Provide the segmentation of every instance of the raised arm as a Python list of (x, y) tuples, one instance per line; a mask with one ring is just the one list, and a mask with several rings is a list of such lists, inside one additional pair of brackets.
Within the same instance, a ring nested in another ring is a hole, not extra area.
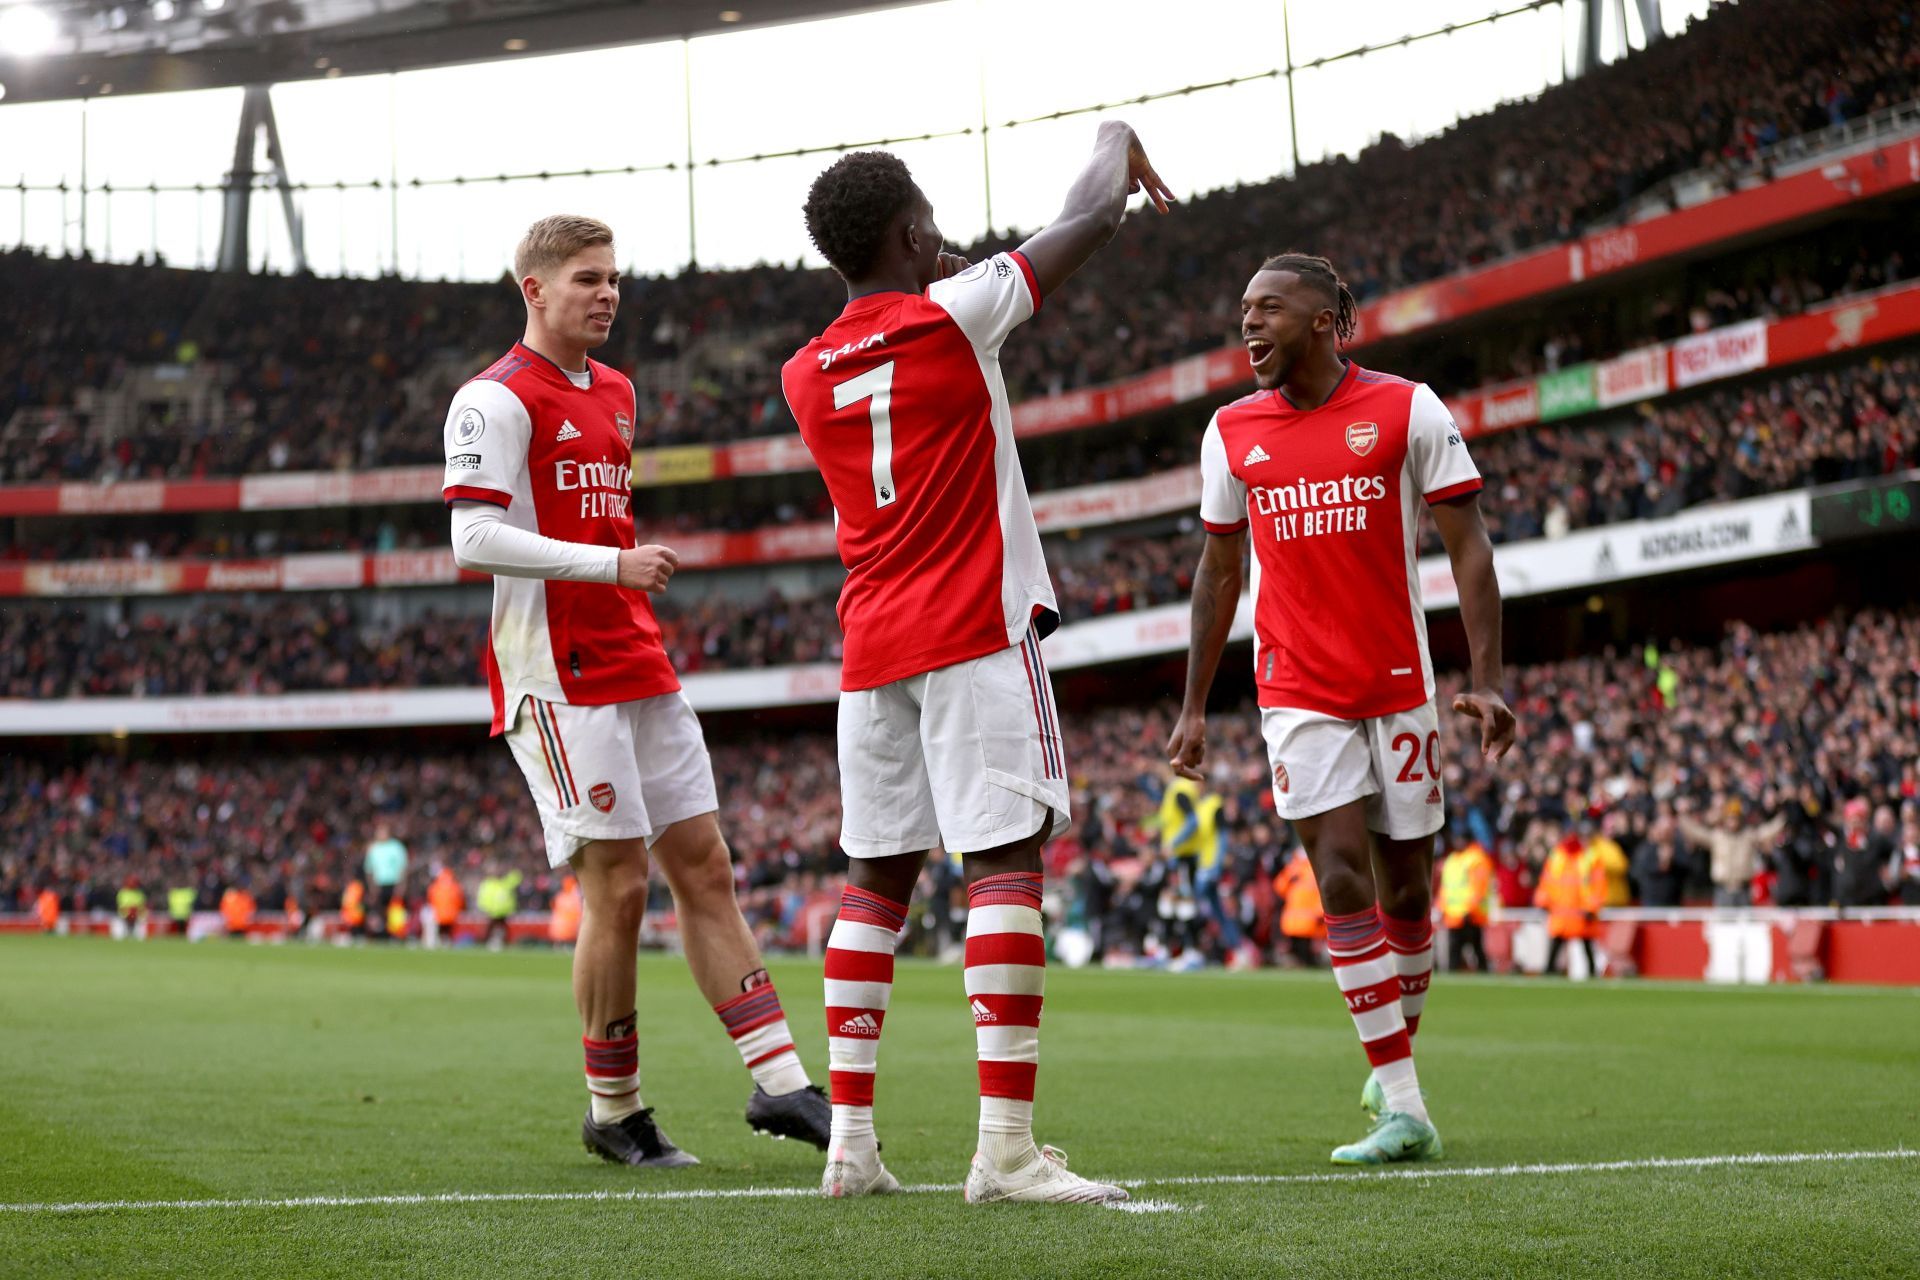
[(1241, 570), (1248, 539), (1246, 525), (1227, 533), (1209, 533), (1193, 586), (1189, 662), (1182, 709), (1168, 748), (1170, 765), (1182, 776), (1201, 781), (1206, 748), (1205, 706), (1235, 617), (1241, 589)]
[(1164, 214), (1174, 197), (1154, 170), (1132, 128), (1120, 121), (1102, 123), (1091, 158), (1068, 192), (1062, 211), (1052, 223), (1022, 244), (1019, 251), (1032, 267), (1042, 297), (1050, 295), (1115, 235), (1124, 214), (1127, 196), (1144, 188), (1156, 209)]
[(1516, 721), (1501, 692), (1503, 681), (1501, 600), (1491, 547), (1476, 495), (1463, 498), (1433, 503), (1430, 509), (1450, 560), (1459, 596), (1462, 621), (1468, 637), (1471, 662), (1470, 690), (1454, 698), (1453, 710), (1480, 722), (1483, 753), (1488, 760), (1499, 760), (1512, 746), (1516, 736)]

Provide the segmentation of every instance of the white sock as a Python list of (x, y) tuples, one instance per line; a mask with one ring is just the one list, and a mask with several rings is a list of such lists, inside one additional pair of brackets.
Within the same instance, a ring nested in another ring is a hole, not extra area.
[(1375, 1068), (1375, 1075), (1379, 1080), (1385, 1093), (1387, 1110), (1407, 1114), (1424, 1123), (1431, 1123), (1419, 1086), (1413, 1058), (1409, 1057)]
[(622, 1119), (642, 1109), (638, 1074), (624, 1077), (603, 1077), (587, 1076), (593, 1121), (597, 1124), (608, 1124)]
[(1040, 1157), (1032, 1132), (1033, 1102), (997, 1097), (981, 1097), (980, 1102), (980, 1121), (978, 1149), (982, 1157), (999, 1172), (1011, 1172), (1025, 1167)]

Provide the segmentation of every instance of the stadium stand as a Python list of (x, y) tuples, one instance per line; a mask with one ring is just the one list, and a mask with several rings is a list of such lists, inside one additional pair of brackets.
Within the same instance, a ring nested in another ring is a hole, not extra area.
[[(1817, 8), (1783, 29), (1765, 3), (1724, 7), (1687, 35), (1528, 102), (1500, 108), (1412, 147), (1388, 137), (1358, 157), (1305, 167), (1292, 179), (1214, 192), (1189, 204), (1179, 219), (1128, 222), (1119, 247), (1093, 266), (1066, 306), (1046, 309), (1003, 358), (1009, 388), (1022, 399), (1105, 382), (1220, 346), (1235, 330), (1237, 298), (1210, 282), (1247, 274), (1267, 247), (1306, 243), (1336, 260), (1362, 300), (1576, 234), (1685, 172), (1718, 171), (1729, 190), (1760, 156), (1798, 136), (1909, 100), (1920, 90), (1920, 65), (1899, 0)], [(19, 252), (1, 257), (0, 424), (18, 408), (72, 405), (80, 388), (101, 388), (127, 364), (214, 361), (226, 369), (218, 421), (143, 420), (124, 433), (72, 422), (53, 434), (0, 439), (0, 481), (376, 467), (435, 461), (438, 441), (418, 428), (422, 415), (495, 354), (487, 336), (515, 331), (514, 298), (500, 287), (413, 282), (254, 278), (237, 287), (207, 274), (152, 267), (56, 262)], [(636, 448), (774, 434), (789, 426), (772, 370), (838, 303), (830, 273), (763, 267), (630, 282), (623, 321), (603, 359), (635, 372), (641, 398)], [(1558, 145), (1596, 117), (1610, 120), (1609, 146), (1587, 152)], [(1834, 288), (1807, 276), (1780, 285), (1780, 303)], [(1390, 188), (1415, 197), (1383, 203), (1366, 194)], [(1571, 350), (1588, 340), (1577, 332), (1552, 341)], [(1697, 306), (1738, 309), (1733, 294)], [(65, 355), (86, 350), (78, 369)]]
[[(1237, 332), (1236, 280), (1265, 249), (1296, 242), (1331, 254), (1367, 300), (1672, 206), (1763, 182), (1836, 124), (1889, 111), (1920, 89), (1906, 6), (1876, 1), (1815, 10), (1786, 40), (1765, 3), (1723, 7), (1684, 38), (1411, 147), (1389, 137), (1360, 156), (1193, 200), (1178, 219), (1128, 221), (1112, 254), (1005, 350), (1009, 386), (1035, 407), (1223, 348)], [(1728, 812), (1786, 817), (1787, 832), (1739, 889), (1757, 902), (1920, 902), (1903, 858), (1917, 821), (1910, 710), (1919, 648), (1912, 615), (1861, 610), (1832, 622), (1731, 628), (1719, 648), (1626, 648), (1513, 669), (1513, 694), (1536, 748), (1497, 782), (1470, 768), (1471, 744), (1453, 734), (1454, 832), (1495, 848), (1516, 903), (1554, 843), (1608, 839), (1662, 874), (1632, 880), (1643, 901), (1703, 900), (1721, 888), (1681, 822)], [(104, 493), (127, 482), (438, 466), (445, 397), (517, 328), (516, 302), (502, 286), (254, 277), (57, 260), (0, 254), (0, 486), (75, 481)], [(4, 757), (0, 910), (53, 883), (74, 907), (106, 907), (129, 874), (157, 891), (185, 876), (213, 903), (227, 884), (249, 882), (262, 902), (331, 910), (376, 816), (395, 811), (473, 814), (472, 824), (410, 831), (419, 867), (442, 859), (470, 880), (496, 864), (522, 867), (521, 905), (540, 910), (558, 886), (538, 863), (533, 817), (504, 753), (425, 736), (416, 751), (258, 739), (246, 750), (168, 745)], [(1911, 347), (1857, 351), (1859, 326), (1839, 345), (1720, 373), (1710, 388), (1674, 382), (1550, 426), (1473, 411), (1489, 528), (1497, 542), (1540, 540), (1818, 484), (1896, 475), (1920, 465), (1920, 366)], [(400, 607), (393, 591), (215, 596), (182, 585), (171, 598), (0, 605), (0, 697), (51, 699), (472, 686), (484, 629), (485, 589), (453, 586)], [(1380, 362), (1487, 405), (1508, 383), (1837, 305), (1862, 312), (1915, 276), (1901, 202), (1830, 229), (1786, 228), (1484, 319), (1381, 340)], [(630, 282), (608, 361), (633, 373), (641, 402), (634, 447), (729, 444), (791, 433), (772, 370), (839, 300), (827, 273), (771, 266)], [(1080, 828), (1049, 855), (1074, 888), (1065, 916), (1094, 924), (1102, 950), (1127, 955), (1223, 941), (1167, 908), (1177, 886), (1151, 832), (1169, 709), (1115, 703), (1104, 677), (1066, 698)], [(139, 520), (0, 519), (0, 574), (20, 566), (445, 550), (441, 507), (406, 496), (303, 510), (144, 511)], [(713, 734), (727, 817), (750, 917), (769, 942), (801, 945), (838, 884), (832, 741), (803, 715), (789, 734), (731, 723)], [(671, 655), (684, 674), (836, 662), (835, 571), (817, 559), (804, 571), (682, 575), (658, 609)], [(1069, 626), (1184, 600), (1201, 541), (1189, 504), (1053, 527), (1048, 551)], [(1020, 442), (1035, 493), (1178, 475), (1190, 461), (1213, 385)], [(676, 476), (664, 463), (638, 502), (643, 530), (668, 541), (824, 524), (823, 493), (805, 469)], [(1223, 890), (1248, 936), (1273, 945), (1271, 877), (1291, 838), (1273, 815), (1253, 718), (1246, 707), (1215, 716), (1216, 774), (1233, 830)], [(193, 388), (110, 421), (89, 407), (156, 367)], [(923, 929), (932, 950), (951, 942), (951, 872), (935, 867)], [(1564, 146), (1569, 120), (1600, 104), (1618, 117), (1605, 150)], [(1388, 205), (1361, 197), (1381, 188), (1413, 193)], [(1790, 713), (1761, 695), (1788, 685)]]
[[(1495, 542), (1560, 538), (1575, 530), (1670, 515), (1701, 505), (1920, 468), (1920, 359), (1904, 353), (1748, 383), (1672, 403), (1654, 402), (1633, 418), (1549, 431), (1514, 431), (1481, 443), (1475, 458), (1488, 481), (1487, 522)], [(432, 615), (398, 624), (356, 619), (352, 597), (335, 596), (323, 605), (266, 598), (208, 599), (190, 609), (137, 605), (129, 616), (89, 616), (72, 606), (37, 602), (0, 613), (0, 696), (33, 697), (446, 686), (475, 683), (486, 618)], [(811, 595), (770, 589), (746, 599), (702, 594), (697, 579), (685, 579), (657, 603), (669, 651), (683, 672), (837, 660), (839, 636), (831, 588)], [(1185, 520), (1179, 530), (1121, 531), (1083, 543), (1057, 541), (1053, 564), (1063, 619), (1069, 623), (1186, 599), (1203, 537)], [(129, 552), (91, 532), (79, 535), (85, 554)], [(1422, 552), (1441, 550), (1430, 522), (1423, 523)], [(408, 542), (424, 546), (431, 532), (416, 528)]]
[[(1445, 773), (1454, 798), (1450, 845), (1476, 838), (1508, 860), (1524, 892), (1554, 843), (1607, 835), (1634, 859), (1636, 896), (1644, 899), (1661, 843), (1671, 844), (1684, 891), (1696, 900), (1714, 889), (1704, 854), (1679, 836), (1679, 820), (1723, 812), (1728, 801), (1787, 826), (1741, 885), (1759, 903), (1864, 905), (1920, 901), (1910, 857), (1920, 825), (1920, 744), (1912, 712), (1920, 693), (1920, 613), (1871, 610), (1770, 634), (1735, 623), (1717, 647), (1643, 647), (1511, 670), (1515, 709), (1529, 727), (1529, 747), (1500, 778), (1475, 767), (1469, 736), (1450, 734)], [(209, 903), (229, 884), (248, 883), (265, 904), (294, 899), (310, 912), (335, 906), (377, 818), (394, 819), (413, 848), (418, 901), (430, 862), (445, 862), (466, 878), (502, 861), (524, 870), (522, 903), (536, 909), (558, 885), (541, 862), (537, 823), (504, 751), (440, 747), (426, 749), (214, 751), (201, 758), (130, 760), (99, 754), (67, 761), (14, 753), (0, 762), (0, 904), (22, 910), (49, 884), (76, 910), (110, 909), (113, 893), (132, 877), (154, 897), (184, 879)], [(1168, 874), (1151, 823), (1166, 775), (1161, 760), (1173, 705), (1109, 705), (1065, 721), (1078, 827), (1048, 855), (1108, 922), (1110, 945), (1140, 951), (1149, 932), (1170, 944), (1175, 923), (1147, 892)], [(714, 763), (744, 889), (771, 941), (802, 942), (803, 904), (838, 888), (836, 767), (829, 733), (752, 734), (714, 747)], [(1213, 714), (1210, 786), (1226, 798), (1231, 836), (1223, 888), (1244, 928), (1272, 940), (1269, 880), (1291, 849), (1273, 809), (1256, 714), (1245, 704)], [(1443, 705), (1460, 682), (1442, 680)]]

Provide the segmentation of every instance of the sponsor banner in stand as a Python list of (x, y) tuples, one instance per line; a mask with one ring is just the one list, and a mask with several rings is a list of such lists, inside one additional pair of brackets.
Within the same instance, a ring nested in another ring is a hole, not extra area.
[(359, 472), (310, 472), (247, 476), (239, 482), (239, 508), (245, 510), (297, 509), (343, 506), (370, 506), (440, 502), (445, 470), (440, 466), (414, 466)]
[(1767, 363), (1767, 336), (1769, 324), (1765, 319), (1756, 319), (1680, 339), (1671, 345), (1672, 381), (1675, 388), (1685, 388), (1707, 381), (1726, 378), (1765, 367)]
[(1596, 382), (1596, 367), (1591, 363), (1584, 363), (1573, 367), (1545, 375), (1538, 380), (1537, 386), (1540, 420), (1549, 421), (1591, 412), (1599, 407)]
[(1479, 432), (1496, 432), (1534, 423), (1539, 420), (1539, 400), (1536, 386), (1532, 383), (1488, 394), (1484, 400), (1478, 427)]
[[(208, 591), (316, 590), (486, 582), (490, 575), (459, 570), (447, 548), (365, 554), (356, 552), (298, 554), (267, 560), (90, 561), (20, 566), (0, 565), (0, 598), (24, 595), (123, 595), (184, 593)], [(1196, 510), (1200, 495), (1200, 472), (1195, 464), (1146, 477), (1033, 495), (1036, 522), (1045, 533)], [(714, 531), (640, 531), (640, 541), (660, 541), (677, 549), (682, 568), (705, 568), (828, 559), (837, 554), (832, 522), (815, 522), (734, 533)]]
[(1596, 369), (1596, 399), (1599, 407), (1608, 408), (1645, 399), (1665, 393), (1668, 388), (1668, 361), (1665, 347), (1656, 346), (1633, 351), (1599, 364)]
[(362, 586), (366, 571), (365, 557), (358, 552), (291, 554), (282, 559), (283, 589), (291, 591), (350, 588)]
[[(1631, 522), (1577, 532), (1560, 539), (1506, 544), (1495, 547), (1495, 564), (1504, 597), (1550, 593), (1792, 553), (1813, 548), (1810, 493), (1800, 491), (1701, 508), (1662, 520)], [(1446, 556), (1429, 556), (1418, 563), (1423, 601), (1428, 610), (1458, 606), (1458, 594)]]
[(701, 482), (713, 479), (720, 473), (717, 463), (718, 448), (703, 445), (695, 446), (667, 447), (635, 451), (632, 456), (632, 482), (635, 487), (662, 486)]
[(454, 561), (451, 548), (444, 549), (383, 552), (367, 557), (365, 580), (371, 586), (440, 584), (458, 582), (465, 576), (484, 580), (488, 575), (463, 575)]
[(158, 594), (180, 590), (182, 586), (181, 567), (175, 562), (147, 560), (102, 560), (36, 564), (24, 566), (22, 587), (25, 594), (51, 596), (78, 595)]
[(259, 730), (295, 730), (392, 726), (488, 724), (492, 708), (486, 688), (299, 694), (49, 700), (0, 700), (0, 736), (221, 732)]
[(1768, 364), (1779, 365), (1824, 357), (1920, 332), (1920, 285), (1893, 286), (1876, 294), (1833, 302), (1798, 316), (1774, 322), (1767, 336)]

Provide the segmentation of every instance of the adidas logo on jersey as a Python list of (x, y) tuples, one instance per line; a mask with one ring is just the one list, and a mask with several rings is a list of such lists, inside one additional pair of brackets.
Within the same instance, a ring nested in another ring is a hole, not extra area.
[(555, 438), (557, 443), (581, 438), (582, 433), (568, 420), (563, 420), (563, 424)]
[(838, 1029), (838, 1034), (845, 1036), (862, 1036), (878, 1038), (880, 1031), (880, 1023), (869, 1013), (862, 1013), (842, 1023)]
[(1438, 805), (1443, 803), (1442, 793), (1436, 784), (1430, 788), (1426, 803), (1430, 805)]
[(1243, 466), (1250, 466), (1258, 463), (1270, 461), (1270, 457), (1258, 443), (1247, 454), (1243, 461)]
[(997, 1016), (977, 997), (970, 1001), (971, 1008), (976, 1025), (997, 1022)]

